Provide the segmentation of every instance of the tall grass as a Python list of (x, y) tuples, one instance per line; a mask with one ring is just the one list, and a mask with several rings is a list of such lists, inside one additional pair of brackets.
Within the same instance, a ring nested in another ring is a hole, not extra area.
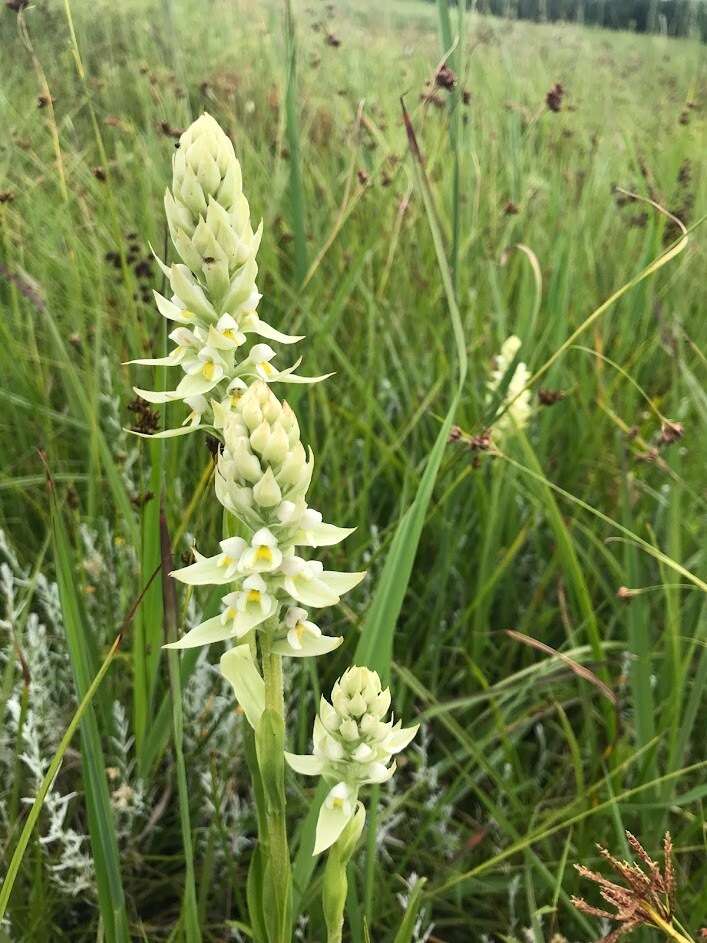
[[(596, 842), (619, 849), (627, 826), (653, 851), (669, 826), (684, 881), (682, 921), (694, 932), (707, 922), (703, 823), (707, 622), (704, 602), (705, 326), (700, 314), (704, 252), (701, 228), (664, 265), (645, 271), (681, 234), (664, 213), (612, 191), (617, 184), (695, 224), (705, 209), (705, 115), (692, 103), (704, 81), (704, 51), (690, 42), (463, 16), (453, 5), (354, 0), (334, 6), (221, 1), (38, 4), (21, 15), (1, 11), (0, 202), (1, 555), (4, 599), (2, 838), (10, 869), (4, 897), (12, 940), (219, 939), (242, 933), (255, 811), (247, 782), (243, 724), (203, 655), (169, 661), (158, 648), (168, 632), (216, 611), (217, 598), (172, 600), (159, 575), (141, 595), (162, 560), (188, 552), (196, 513), (207, 553), (222, 535), (222, 522), (203, 500), (212, 462), (202, 436), (151, 446), (121, 431), (136, 422), (126, 361), (161, 344), (162, 329), (147, 291), (160, 285), (148, 246), (163, 247), (161, 196), (169, 177), (174, 132), (207, 107), (233, 135), (254, 215), (265, 218), (259, 281), (267, 321), (308, 337), (306, 373), (333, 362), (338, 374), (325, 387), (293, 392), (304, 435), (319, 457), (332, 519), (359, 526), (331, 568), (368, 567), (370, 579), (328, 619), (347, 636), (340, 655), (291, 670), (300, 717), (287, 736), (304, 753), (316, 695), (354, 655), (390, 675), (402, 714), (423, 720), (422, 736), (392, 788), (379, 791), (368, 842), (354, 861), (347, 907), (352, 940), (416, 941), (432, 923), (436, 940), (500, 939), (591, 939), (596, 928), (568, 902), (578, 885), (571, 862), (594, 863)], [(504, 443), (498, 458), (446, 441), (452, 421), (476, 436), (490, 419), (485, 388), (493, 355), (513, 332), (533, 373), (537, 411), (526, 434)], [(95, 865), (95, 893), (71, 894), (72, 867), (33, 798), (39, 786), (28, 762), (38, 730), (45, 731), (45, 788), (71, 795), (61, 829), (75, 828)], [(296, 911), (310, 914), (303, 939), (322, 939), (318, 871), (302, 785), (291, 778), (289, 808), (300, 823), (294, 870)], [(75, 670), (75, 684), (47, 725), (41, 706), (55, 679), (30, 672), (38, 659), (31, 615), (47, 625), (51, 655)], [(658, 448), (662, 417), (684, 425), (683, 439)], [(544, 95), (558, 81), (567, 89), (561, 112), (548, 111)], [(443, 58), (457, 77), (451, 93), (433, 83)], [(118, 653), (112, 640), (139, 596), (135, 619)], [(399, 98), (403, 96), (420, 158), (410, 154)], [(52, 518), (43, 462), (52, 474), (58, 506)], [(540, 387), (564, 394), (553, 406), (538, 405)], [(119, 746), (117, 709), (128, 717), (129, 741)], [(58, 585), (59, 611), (36, 574)], [(69, 746), (81, 703), (81, 740)]]

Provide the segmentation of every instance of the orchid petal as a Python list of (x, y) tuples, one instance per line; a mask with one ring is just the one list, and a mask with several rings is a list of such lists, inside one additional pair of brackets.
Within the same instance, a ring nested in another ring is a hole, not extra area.
[(319, 580), (325, 583), (328, 589), (340, 596), (354, 588), (363, 580), (366, 575), (366, 571), (349, 573), (334, 571), (325, 571), (320, 575)]
[(304, 528), (297, 533), (294, 539), (294, 545), (316, 547), (329, 546), (334, 545), (342, 541), (356, 530), (356, 528), (347, 528), (325, 523), (321, 523), (312, 527)]
[(233, 577), (226, 576), (227, 568), (218, 564), (224, 554), (207, 557), (197, 554), (197, 562), (171, 572), (170, 575), (177, 580), (188, 585), (221, 585), (232, 582)]
[(162, 648), (173, 649), (183, 649), (196, 647), (226, 640), (231, 637), (231, 630), (229, 626), (224, 624), (220, 615), (212, 618), (198, 625), (177, 641), (165, 644)]
[(324, 767), (324, 763), (321, 758), (313, 755), (301, 755), (285, 752), (285, 758), (288, 764), (294, 771), (303, 775), (315, 776), (322, 774)]
[(247, 333), (254, 333), (269, 340), (285, 344), (294, 344), (304, 339), (304, 336), (288, 335), (277, 330), (258, 317), (258, 319), (254, 326), (250, 326), (243, 329)]
[(292, 657), (306, 657), (323, 655), (335, 650), (344, 642), (343, 637), (337, 637), (321, 636), (319, 637), (305, 637), (301, 640), (299, 648), (294, 648), (286, 639), (276, 640), (272, 645), (272, 652), (276, 654)]
[(337, 784), (330, 792), (321, 807), (317, 821), (315, 841), (313, 855), (318, 855), (335, 843), (355, 814), (355, 797), (345, 800), (342, 805), (337, 804), (336, 792), (344, 784)]

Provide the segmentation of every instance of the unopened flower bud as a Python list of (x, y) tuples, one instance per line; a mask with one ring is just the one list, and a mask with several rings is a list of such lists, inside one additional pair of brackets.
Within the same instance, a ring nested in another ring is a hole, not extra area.
[(253, 496), (257, 504), (264, 508), (270, 508), (280, 503), (282, 499), (282, 493), (273, 473), (271, 468), (267, 468), (265, 473), (253, 488)]

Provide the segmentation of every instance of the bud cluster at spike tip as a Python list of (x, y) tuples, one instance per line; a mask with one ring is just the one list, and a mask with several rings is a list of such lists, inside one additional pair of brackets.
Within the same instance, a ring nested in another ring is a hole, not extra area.
[(286, 754), (287, 763), (296, 771), (305, 775), (320, 775), (332, 786), (321, 808), (317, 825), (314, 854), (320, 853), (336, 841), (356, 812), (359, 788), (364, 785), (384, 783), (394, 774), (396, 765), (392, 758), (409, 744), (417, 732), (418, 726), (403, 728), (400, 721), (386, 720), (391, 700), (389, 688), (382, 689), (378, 673), (365, 667), (352, 666), (334, 684), (329, 702), (322, 696), (319, 714), (315, 721), (313, 735), (313, 753), (309, 755)]
[(163, 437), (185, 434), (202, 425), (214, 425), (210, 399), (220, 400), (256, 377), (268, 382), (314, 383), (325, 377), (302, 377), (295, 373), (300, 361), (284, 369), (274, 367), (275, 349), (260, 340), (245, 353), (250, 335), (284, 344), (295, 344), (303, 337), (280, 332), (261, 319), (256, 310), (261, 297), (256, 284), (257, 270), (256, 256), (262, 235), (262, 224), (253, 232), (248, 201), (243, 193), (241, 168), (230, 139), (211, 116), (204, 113), (182, 134), (173, 161), (172, 190), (165, 193), (165, 207), (172, 243), (182, 261), (168, 265), (158, 259), (172, 291), (171, 299), (154, 292), (159, 313), (175, 325), (169, 336), (174, 345), (167, 357), (133, 359), (135, 365), (179, 367), (184, 374), (173, 390), (155, 391), (134, 387), (137, 395), (155, 405), (182, 400), (190, 410), (181, 426), (156, 434)]

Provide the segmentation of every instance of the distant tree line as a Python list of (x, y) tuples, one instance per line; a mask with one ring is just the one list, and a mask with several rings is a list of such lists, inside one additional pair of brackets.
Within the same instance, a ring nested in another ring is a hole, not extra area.
[[(504, 17), (530, 20), (538, 22), (559, 21), (577, 22), (614, 29), (663, 34), (676, 37), (697, 36), (707, 43), (707, 2), (703, 0), (465, 0), (469, 9), (473, 7), (479, 12)], [(450, 5), (456, 4), (457, 0), (450, 0)]]

